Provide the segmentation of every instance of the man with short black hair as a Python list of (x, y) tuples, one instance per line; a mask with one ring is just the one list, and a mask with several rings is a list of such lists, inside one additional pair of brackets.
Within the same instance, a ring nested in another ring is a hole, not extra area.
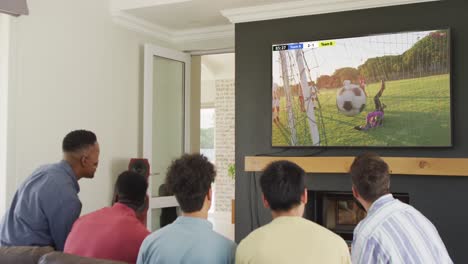
[(63, 160), (57, 163), (38, 167), (19, 187), (15, 194), (10, 207), (7, 211), (0, 225), (0, 246), (51, 246), (62, 252), (67, 237), (73, 224), (80, 214), (82, 206), (78, 196), (79, 189), (78, 180), (82, 178), (93, 178), (98, 165), (99, 155), (99, 146), (96, 136), (93, 132), (84, 130), (76, 130), (67, 134), (63, 140)]
[(71, 231), (66, 241), (64, 252), (85, 257), (123, 261), (129, 263), (135, 263), (137, 259), (139, 249), (143, 241), (150, 233), (140, 220), (146, 212), (148, 202), (146, 198), (146, 193), (148, 185), (146, 178), (142, 175), (138, 173), (130, 171), (124, 171), (119, 176), (115, 185), (116, 195), (113, 199), (117, 202), (111, 207), (106, 207), (81, 217), (75, 222)]
[(352, 182), (352, 189), (354, 197), (360, 202), (367, 212), (367, 216), (362, 220), (354, 230), (354, 235), (352, 247), (352, 263), (436, 263), (441, 264), (452, 263), (444, 244), (433, 224), (413, 207), (394, 198), (390, 192), (390, 176), (388, 164), (375, 153), (365, 153), (355, 158), (350, 170)]
[(143, 241), (138, 257), (137, 264), (169, 263), (173, 264), (184, 263), (233, 263), (236, 244), (212, 230), (213, 226), (207, 219), (212, 199), (212, 192), (211, 185), (214, 181), (216, 173), (213, 165), (201, 154), (184, 154), (180, 159), (174, 160), (168, 169), (166, 180), (166, 185), (169, 192), (175, 195), (183, 213), (172, 223), (154, 232)]
[(268, 165), (261, 176), (260, 181), (264, 206), (271, 209), (273, 220), (268, 224), (255, 230), (242, 240), (237, 249), (236, 258), (236, 264), (272, 264), (295, 263), (350, 263), (349, 251), (347, 245), (343, 239), (329, 230), (313, 222), (303, 218), (304, 208), (307, 201), (307, 190), (305, 186), (305, 171), (294, 163), (287, 161), (277, 161)]

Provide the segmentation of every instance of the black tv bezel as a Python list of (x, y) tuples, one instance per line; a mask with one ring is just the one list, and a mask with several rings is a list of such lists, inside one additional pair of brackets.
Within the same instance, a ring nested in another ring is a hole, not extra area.
[(383, 32), (363, 34), (354, 34), (349, 36), (329, 37), (314, 40), (306, 39), (300, 39), (293, 41), (288, 40), (271, 42), (270, 49), (270, 82), (269, 91), (271, 100), (272, 96), (273, 76), (273, 46), (284, 44), (293, 44), (312, 41), (322, 41), (353, 38), (395, 34), (428, 31), (446, 30), (448, 35), (449, 80), (450, 108), (449, 118), (450, 122), (450, 143), (446, 146), (367, 146), (363, 145), (357, 146), (336, 146), (322, 145), (316, 146), (312, 145), (302, 146), (283, 146), (273, 145), (273, 123), (272, 118), (273, 116), (271, 111), (269, 111), (270, 119), (270, 127), (269, 131), (270, 139), (270, 147), (274, 149), (348, 149), (360, 149), (364, 148), (377, 149), (450, 149), (454, 147), (454, 123), (453, 98), (454, 100), (453, 91), (453, 78), (452, 74), (453, 64), (452, 46), (453, 44), (451, 27), (447, 26), (443, 26), (435, 28), (433, 27), (430, 28), (414, 29), (390, 32)]

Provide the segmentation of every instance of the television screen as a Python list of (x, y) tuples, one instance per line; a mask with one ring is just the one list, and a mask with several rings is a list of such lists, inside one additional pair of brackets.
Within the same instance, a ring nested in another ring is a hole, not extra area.
[(272, 146), (279, 147), (333, 146), (338, 147), (448, 147), (452, 145), (451, 132), (450, 45), (449, 29), (436, 30), (394, 33), (348, 38), (317, 40), (295, 43), (276, 44), (272, 46)]

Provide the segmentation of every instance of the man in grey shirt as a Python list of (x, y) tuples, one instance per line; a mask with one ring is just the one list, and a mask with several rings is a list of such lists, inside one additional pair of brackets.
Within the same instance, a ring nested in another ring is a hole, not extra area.
[(63, 251), (65, 241), (75, 220), (79, 217), (81, 210), (81, 203), (78, 197), (79, 188), (78, 180), (82, 178), (93, 178), (98, 165), (99, 155), (99, 145), (94, 133), (86, 130), (77, 130), (71, 132), (64, 137), (62, 146), (63, 152), (63, 160), (57, 163), (41, 166), (30, 175), (19, 187), (15, 194), (10, 207), (0, 223), (0, 246), (53, 246), (56, 250)]

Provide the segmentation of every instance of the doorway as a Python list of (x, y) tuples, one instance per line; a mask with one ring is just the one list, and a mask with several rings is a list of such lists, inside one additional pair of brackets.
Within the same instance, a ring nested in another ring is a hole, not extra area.
[(234, 57), (234, 53), (226, 53), (222, 54), (206, 55), (201, 56), (201, 98), (200, 121), (200, 152), (206, 155), (216, 166), (217, 174), (213, 189), (214, 197), (211, 209), (209, 213), (209, 219), (213, 224), (216, 231), (231, 239), (234, 239), (234, 225), (232, 222), (232, 202), (234, 198), (235, 178), (229, 172), (229, 168), (233, 166), (235, 157), (235, 110), (234, 106), (235, 100), (234, 70), (235, 64)]

